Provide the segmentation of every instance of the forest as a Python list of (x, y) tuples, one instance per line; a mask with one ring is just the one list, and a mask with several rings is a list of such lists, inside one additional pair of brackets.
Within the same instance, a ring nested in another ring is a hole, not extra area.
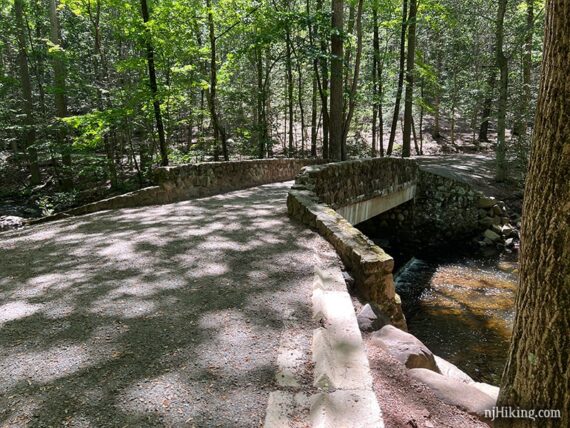
[(542, 53), (543, 1), (439, 0), (317, 0), (295, 1), (265, 0), (139, 0), (1, 0), (0, 5), (0, 124), (0, 199), (29, 207), (27, 216), (44, 214), (149, 185), (154, 166), (209, 161), (277, 157), (320, 157), (333, 160), (440, 153), (495, 151), (498, 181), (513, 179), (508, 170), (526, 165)]

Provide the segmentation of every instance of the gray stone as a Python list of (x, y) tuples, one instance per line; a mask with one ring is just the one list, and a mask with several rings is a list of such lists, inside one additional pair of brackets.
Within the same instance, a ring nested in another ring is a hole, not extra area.
[(499, 236), (503, 234), (502, 226), (494, 224), (489, 228), (498, 235), (500, 235)]
[(434, 356), (428, 348), (419, 340), (414, 336), (390, 325), (386, 325), (380, 330), (372, 334), (371, 344), (380, 347), (388, 352), (397, 360), (403, 364), (409, 369), (416, 368), (424, 368), (435, 372), (439, 372)]
[(19, 228), (23, 226), (25, 222), (25, 219), (21, 217), (15, 216), (0, 216), (0, 231), (5, 231), (7, 230)]
[(386, 325), (390, 323), (390, 319), (385, 315), (382, 312), (376, 305), (372, 304), (366, 304), (357, 315), (357, 320), (360, 330), (365, 332), (376, 331), (380, 329)]
[(478, 416), (484, 418), (485, 414), (485, 410), (491, 410), (496, 404), (496, 398), (476, 387), (472, 384), (468, 384), (458, 380), (453, 379), (423, 368), (416, 368), (407, 371), (413, 378), (426, 384), (434, 393), (437, 397), (446, 403), (457, 407), (467, 412)]
[(495, 232), (492, 230), (488, 229), (484, 232), (483, 236), (493, 242), (499, 241), (500, 239), (500, 235), (499, 235)]
[(483, 226), (487, 228), (491, 227), (493, 224), (493, 218), (491, 217), (485, 217), (478, 222)]

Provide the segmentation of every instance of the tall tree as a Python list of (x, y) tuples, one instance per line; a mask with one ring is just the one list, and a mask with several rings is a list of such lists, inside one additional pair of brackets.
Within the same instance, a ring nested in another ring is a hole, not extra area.
[(343, 111), (344, 105), (343, 82), (343, 60), (344, 56), (343, 51), (344, 0), (332, 0), (332, 22), (331, 45), (331, 65), (330, 88), (330, 138), (329, 157), (333, 160), (337, 161), (341, 160), (343, 133)]
[(415, 52), (416, 44), (416, 26), (417, 4), (417, 0), (410, 0), (410, 7), (408, 23), (408, 40), (407, 57), (406, 80), (405, 105), (402, 152), (402, 157), (409, 157), (411, 153), (411, 132), (413, 124), (413, 101), (414, 79)]
[(147, 25), (150, 18), (147, 0), (140, 0), (143, 22), (145, 23), (146, 45), (146, 51), (149, 81), (151, 92), (153, 99), (153, 106), (156, 124), (159, 140), (159, 147), (161, 158), (161, 165), (166, 167), (169, 163), (167, 146), (161, 109), (161, 104), (158, 92), (158, 88), (154, 58), (154, 48), (152, 42), (150, 29)]
[(225, 129), (221, 122), (217, 104), (217, 65), (216, 40), (214, 20), (213, 9), (211, 0), (206, 0), (207, 13), (208, 19), (208, 30), (210, 45), (210, 79), (209, 84), (208, 99), (214, 134), (215, 152), (215, 157), (216, 161), (218, 157), (218, 140), (221, 140), (222, 152), (225, 162), (229, 160), (229, 155), (227, 145), (227, 137)]
[(14, 4), (15, 18), (17, 30), (18, 48), (18, 61), (22, 94), (22, 109), (25, 116), (24, 123), (25, 127), (24, 132), (25, 147), (28, 160), (28, 166), (31, 177), (31, 184), (36, 185), (41, 183), (41, 176), (38, 161), (37, 151), (34, 146), (35, 140), (35, 134), (33, 112), (33, 106), (32, 87), (28, 63), (28, 58), (26, 46), (26, 27), (24, 23), (24, 13), (23, 0), (15, 0)]
[[(497, 406), (511, 406), (526, 409), (557, 409), (561, 411), (561, 419), (540, 419), (540, 427), (570, 427), (570, 324), (570, 180), (570, 104), (568, 98), (570, 85), (570, 0), (547, 0), (543, 66), (533, 139), (530, 165), (526, 183), (521, 242), (519, 287), (516, 300), (516, 313), (508, 360), (504, 374)], [(500, 419), (494, 422), (496, 427), (536, 427), (537, 422), (527, 419)]]
[(497, 133), (496, 156), (496, 177), (497, 181), (504, 181), (507, 177), (506, 144), (506, 113), (508, 98), (508, 60), (504, 51), (504, 22), (507, 5), (507, 0), (499, 0), (498, 4), (496, 24), (496, 62), (499, 73), (499, 94), (497, 114)]
[(363, 0), (359, 0), (356, 15), (356, 51), (353, 74), (350, 79), (347, 79), (348, 95), (348, 102), (344, 103), (343, 110), (343, 131), (341, 147), (341, 156), (342, 160), (346, 160), (346, 150), (347, 138), (356, 105), (356, 98), (358, 87), (360, 68), (362, 53), (362, 37), (363, 39), (362, 28)]
[[(58, 14), (58, 0), (50, 0), (49, 7), (50, 29), (50, 41), (52, 45), (58, 47), (52, 57), (52, 64), (54, 76), (54, 93), (56, 113), (56, 117), (61, 120), (67, 116), (66, 85), (66, 68), (62, 55), (60, 29)], [(62, 161), (64, 168), (61, 181), (62, 189), (69, 190), (73, 187), (71, 147), (67, 142), (67, 135), (64, 124), (60, 124), (57, 134), (59, 148), (62, 152)]]
[(388, 156), (392, 154), (400, 111), (400, 106), (404, 80), (405, 62), (406, 57), (405, 52), (405, 48), (407, 24), (407, 18), (408, 14), (407, 10), (408, 0), (403, 0), (402, 13), (402, 18), (400, 36), (399, 69), (396, 96), (389, 138), (387, 150), (387, 154)]

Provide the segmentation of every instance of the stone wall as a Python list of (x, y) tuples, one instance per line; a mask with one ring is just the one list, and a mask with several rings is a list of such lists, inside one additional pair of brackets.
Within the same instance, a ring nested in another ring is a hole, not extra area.
[(190, 164), (156, 168), (154, 172), (155, 181), (158, 185), (145, 188), (132, 192), (98, 201), (65, 211), (54, 215), (31, 221), (30, 223), (38, 223), (110, 209), (128, 208), (169, 203), (198, 197), (211, 195), (276, 182), (292, 180), (304, 166), (321, 163), (325, 161), (313, 159), (266, 159), (262, 160), (252, 160)]
[(333, 245), (345, 265), (354, 277), (357, 290), (362, 297), (379, 305), (383, 312), (393, 325), (406, 330), (406, 325), (399, 297), (395, 291), (392, 272), (395, 264), (393, 258), (337, 213), (334, 209), (356, 202), (392, 192), (415, 181), (418, 173), (417, 165), (413, 161), (387, 158), (353, 161), (306, 167), (297, 177), (295, 184), (289, 193), (287, 202), (289, 215), (315, 229)]
[(293, 180), (303, 167), (317, 163), (321, 163), (325, 161), (313, 159), (264, 159), (262, 160), (252, 160), (221, 162), (213, 162), (198, 164), (191, 164), (168, 167), (160, 167), (155, 170), (155, 180), (159, 187), (174, 197), (182, 199), (205, 196), (281, 181)]
[(304, 169), (296, 181), (296, 185), (301, 186), (314, 192), (322, 202), (327, 204), (334, 209), (397, 191), (417, 181), (418, 167), (414, 161), (394, 158), (375, 158), (364, 160), (349, 161), (320, 165), (315, 165)]

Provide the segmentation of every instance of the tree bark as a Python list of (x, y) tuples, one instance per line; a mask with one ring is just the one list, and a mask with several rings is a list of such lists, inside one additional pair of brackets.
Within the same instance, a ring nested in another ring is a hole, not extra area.
[[(52, 63), (54, 74), (54, 92), (56, 115), (57, 118), (62, 119), (67, 116), (66, 87), (66, 71), (65, 64), (59, 52), (56, 52), (53, 57)], [(70, 190), (73, 188), (72, 167), (71, 148), (67, 141), (67, 134), (63, 125), (57, 133), (58, 143), (62, 152), (62, 161), (64, 168), (61, 184), (64, 190)], [(53, 45), (60, 46), (61, 42), (59, 22), (57, 14), (57, 0), (50, 0), (49, 8), (50, 26), (50, 40)]]
[(503, 375), (501, 389), (497, 405), (517, 407), (524, 409), (557, 409), (561, 411), (561, 419), (498, 419), (494, 427), (570, 427), (570, 309), (570, 200), (570, 112), (568, 97), (570, 85), (570, 1), (547, 0), (546, 13), (542, 74), (533, 138), (530, 164), (526, 183), (521, 242), (519, 287), (516, 300), (516, 312), (509, 356)]
[(343, 108), (344, 104), (343, 91), (343, 20), (344, 22), (343, 0), (332, 0), (332, 23), (331, 46), (331, 66), (330, 89), (330, 139), (329, 156), (332, 160), (337, 161), (341, 160), (341, 156), (343, 132)]
[(15, 0), (14, 5), (17, 31), (18, 49), (18, 61), (22, 94), (22, 109), (25, 115), (24, 124), (25, 128), (24, 133), (24, 146), (26, 150), (28, 165), (31, 177), (30, 181), (32, 185), (37, 185), (41, 183), (41, 176), (38, 161), (37, 151), (34, 146), (35, 140), (35, 133), (33, 113), (33, 103), (32, 90), (26, 46), (25, 27), (23, 16), (24, 15), (23, 0)]
[[(319, 88), (319, 92), (321, 100), (322, 122), (322, 155), (323, 159), (329, 159), (330, 119), (328, 105), (329, 85), (328, 66), (327, 55), (321, 55), (319, 59), (314, 61), (315, 73)], [(322, 53), (328, 53), (327, 39), (321, 34), (315, 31), (316, 35), (320, 41), (320, 49)], [(320, 18), (322, 14), (323, 0), (317, 0), (316, 3), (317, 14)]]
[(402, 17), (400, 40), (400, 57), (399, 66), (398, 83), (395, 102), (394, 111), (391, 127), (387, 150), (388, 157), (392, 153), (400, 110), (401, 97), (403, 89), (405, 62), (406, 55), (405, 54), (405, 47), (407, 23), (407, 8), (408, 2), (407, 0), (403, 0)]
[(415, 53), (416, 37), (416, 26), (417, 4), (417, 0), (410, 0), (410, 7), (408, 23), (408, 40), (407, 59), (406, 82), (405, 102), (404, 125), (402, 152), (402, 157), (409, 157), (411, 154), (411, 132), (413, 124), (413, 100), (414, 78)]
[(351, 81), (346, 83), (350, 83), (350, 90), (348, 96), (348, 107), (345, 105), (343, 109), (346, 109), (346, 114), (343, 123), (343, 130), (341, 146), (341, 156), (342, 160), (346, 160), (346, 146), (348, 133), (356, 105), (356, 94), (357, 94), (361, 60), (362, 52), (362, 24), (363, 4), (363, 0), (359, 0), (356, 18), (357, 48), (355, 59), (353, 75), (351, 77)]
[(159, 149), (161, 157), (161, 166), (167, 166), (169, 162), (167, 146), (164, 128), (161, 112), (161, 103), (158, 94), (158, 90), (154, 58), (154, 49), (152, 43), (150, 31), (146, 25), (149, 20), (149, 13), (147, 0), (140, 0), (143, 22), (145, 23), (146, 43), (146, 51), (149, 79), (149, 83), (153, 100), (153, 106), (156, 124), (159, 140)]
[(483, 104), (481, 123), (479, 131), (479, 136), (478, 138), (480, 142), (488, 142), (488, 135), (489, 126), (491, 111), (492, 113), (493, 96), (496, 84), (496, 76), (497, 72), (495, 67), (493, 67), (489, 74), (487, 85), (488, 92)]
[(508, 61), (504, 53), (504, 19), (508, 0), (499, 0), (496, 25), (496, 61), (500, 76), (499, 85), (499, 97), (498, 104), (496, 158), (496, 180), (500, 182), (505, 181), (507, 177), (506, 146), (506, 139), (505, 135), (506, 125), (506, 113), (508, 93)]
[(210, 83), (208, 100), (214, 132), (215, 151), (214, 156), (216, 160), (219, 156), (218, 149), (218, 141), (221, 140), (222, 154), (225, 161), (229, 161), (229, 156), (227, 146), (227, 139), (226, 132), (221, 123), (221, 119), (218, 112), (217, 105), (217, 71), (216, 48), (216, 42), (215, 31), (212, 7), (212, 0), (206, 0), (206, 4), (208, 12), (208, 29), (210, 45)]

